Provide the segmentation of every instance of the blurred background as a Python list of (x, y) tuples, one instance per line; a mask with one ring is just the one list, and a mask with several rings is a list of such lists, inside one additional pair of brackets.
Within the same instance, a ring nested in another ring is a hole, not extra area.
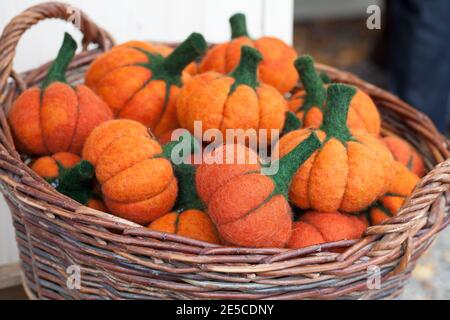
[[(118, 42), (134, 39), (143, 39), (174, 42), (182, 40), (192, 31), (202, 32), (208, 41), (215, 42), (226, 41), (229, 37), (228, 19), (235, 11), (247, 14), (248, 29), (252, 37), (267, 35), (276, 36), (295, 46), (298, 52), (311, 54), (317, 62), (324, 63), (356, 74), (367, 81), (389, 90), (429, 115), (442, 133), (447, 134), (447, 122), (450, 105), (450, 1), (445, 0), (278, 0), (131, 0), (121, 3), (104, 0), (66, 0), (65, 2), (83, 10), (97, 23), (109, 31)], [(450, 230), (442, 233), (438, 240), (421, 261), (402, 298), (425, 299), (450, 299)], [(61, 21), (45, 21), (26, 33), (19, 44), (14, 65), (16, 71), (24, 71), (47, 62), (56, 54), (64, 31), (69, 31), (79, 42), (82, 36), (73, 26)], [(20, 286), (10, 287), (20, 281), (17, 263), (18, 259), (9, 213), (4, 203), (0, 200), (0, 298), (24, 298)], [(37, 0), (2, 0), (0, 4), (0, 32), (11, 19), (29, 6), (42, 2)]]

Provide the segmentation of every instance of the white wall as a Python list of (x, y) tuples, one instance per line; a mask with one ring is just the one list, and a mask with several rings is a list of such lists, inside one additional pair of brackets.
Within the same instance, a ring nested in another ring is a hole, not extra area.
[[(246, 14), (250, 34), (255, 37), (265, 34), (279, 37), (292, 44), (293, 20), (293, 0), (144, 0), (128, 0), (123, 2), (107, 0), (66, 0), (65, 2), (83, 10), (97, 23), (111, 33), (118, 42), (134, 39), (142, 39), (173, 42), (182, 40), (193, 31), (202, 32), (208, 41), (215, 42), (228, 40), (230, 33), (228, 23), (228, 17), (236, 12), (242, 12)], [(70, 25), (61, 21), (46, 21), (34, 27), (24, 35), (18, 45), (14, 67), (19, 72), (38, 66), (54, 57), (62, 40), (63, 31), (68, 31), (80, 41), (82, 35)], [(17, 259), (17, 254), (8, 210), (4, 202), (0, 199), (0, 265), (11, 262)], [(2, 30), (11, 19), (29, 6), (42, 2), (34, 0), (1, 0), (0, 5), (0, 30)]]

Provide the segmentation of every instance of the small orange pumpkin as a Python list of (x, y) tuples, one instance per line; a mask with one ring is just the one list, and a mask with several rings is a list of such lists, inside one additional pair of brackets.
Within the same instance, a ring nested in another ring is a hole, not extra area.
[(296, 249), (324, 243), (345, 240), (357, 239), (361, 237), (366, 228), (366, 225), (356, 217), (351, 215), (343, 214), (339, 212), (329, 212), (331, 213), (309, 211), (300, 217), (299, 221), (295, 222), (294, 221), (292, 235), (286, 247)]
[(362, 217), (367, 220), (370, 225), (375, 225), (380, 224), (387, 220), (391, 217), (396, 216), (399, 210), (404, 203), (406, 199), (412, 192), (420, 179), (417, 175), (412, 172), (400, 162), (395, 162), (393, 169), (394, 177), (388, 191), (382, 197), (372, 204), (368, 210), (367, 209)]
[(105, 121), (112, 119), (112, 112), (104, 102), (90, 89), (83, 85), (77, 85), (73, 88), (66, 83), (65, 72), (75, 53), (77, 47), (76, 43), (70, 35), (66, 33), (62, 46), (55, 60), (52, 64), (42, 84), (41, 88), (33, 87), (26, 90), (17, 98), (8, 114), (8, 119), (19, 151), (34, 155), (48, 155), (65, 151), (79, 154), (87, 137), (96, 126)]
[(179, 122), (182, 127), (189, 130), (193, 135), (195, 132), (194, 127), (196, 121), (201, 121), (203, 130), (214, 129), (220, 130), (225, 138), (227, 129), (253, 129), (257, 130), (268, 129), (267, 142), (271, 142), (271, 129), (282, 130), (284, 123), (287, 106), (283, 96), (274, 88), (258, 81), (256, 72), (258, 64), (261, 60), (261, 56), (257, 50), (247, 46), (243, 46), (240, 64), (233, 72), (225, 76), (212, 71), (195, 76), (182, 88), (177, 101), (177, 113)]
[[(314, 62), (311, 56), (303, 55), (295, 61), (295, 65), (299, 73), (304, 89), (297, 92), (293, 95), (288, 103), (289, 110), (296, 113), (299, 118), (302, 122), (304, 127), (319, 128), (323, 120), (323, 113), (326, 100), (326, 89), (320, 75), (315, 71)], [(348, 114), (347, 123), (348, 127), (353, 130), (364, 130), (373, 135), (378, 136), (381, 128), (381, 118), (376, 106), (372, 100), (366, 93), (358, 88), (350, 103)]]
[(232, 37), (231, 41), (229, 42), (216, 45), (209, 50), (203, 58), (199, 66), (199, 71), (202, 73), (208, 71), (215, 71), (223, 74), (227, 74), (235, 69), (240, 61), (241, 49), (242, 46), (249, 46), (254, 47), (260, 51), (263, 57), (263, 61), (259, 66), (259, 75), (262, 81), (276, 88), (282, 93), (289, 92), (296, 84), (298, 80), (298, 75), (293, 65), (293, 63), (297, 55), (296, 50), (276, 37), (264, 37), (254, 40), (250, 38), (247, 31), (245, 14), (237, 13), (230, 18)]
[(30, 166), (32, 170), (45, 179), (60, 192), (85, 205), (91, 208), (106, 212), (106, 208), (102, 200), (98, 199), (93, 191), (93, 179), (94, 173), (92, 165), (86, 161), (82, 161), (78, 155), (67, 152), (60, 152), (49, 156), (43, 156), (33, 161)]
[(382, 139), (386, 145), (393, 155), (395, 160), (399, 161), (414, 173), (420, 177), (422, 177), (425, 171), (425, 167), (423, 159), (415, 149), (406, 141), (396, 136), (389, 136)]
[(83, 152), (83, 157), (94, 165), (97, 179), (100, 184), (104, 200), (110, 212), (118, 216), (140, 224), (146, 225), (170, 211), (174, 205), (177, 195), (177, 182), (170, 162), (163, 156), (163, 150), (157, 141), (150, 137), (145, 126), (132, 120), (121, 119), (106, 122), (95, 129), (87, 140)]
[(169, 54), (169, 48), (162, 46), (157, 46), (141, 42), (132, 42), (116, 47), (99, 57), (92, 64), (86, 74), (86, 82), (109, 106), (117, 117), (135, 120), (152, 129), (155, 135), (159, 136), (179, 127), (176, 115), (175, 104), (182, 82), (182, 72), (185, 67), (206, 50), (206, 43), (203, 37), (197, 33), (192, 33), (185, 41)]

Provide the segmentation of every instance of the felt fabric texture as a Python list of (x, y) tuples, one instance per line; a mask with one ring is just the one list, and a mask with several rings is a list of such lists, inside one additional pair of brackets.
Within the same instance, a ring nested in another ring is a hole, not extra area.
[[(272, 176), (266, 176), (259, 171), (248, 171), (249, 166), (245, 164), (200, 164), (198, 171), (203, 173), (213, 171), (207, 169), (212, 167), (221, 166), (220, 184), (208, 183), (208, 179), (217, 180), (217, 176), (197, 175), (197, 189), (201, 190), (203, 184), (208, 184), (208, 188), (204, 188), (209, 194), (206, 200), (208, 213), (216, 226), (221, 237), (229, 244), (250, 247), (283, 247), (289, 239), (292, 225), (291, 209), (287, 200), (288, 182), (295, 170), (295, 165), (299, 166), (321, 145), (316, 135), (312, 135), (280, 161), (278, 172)], [(237, 148), (246, 148), (242, 145)], [(292, 163), (293, 167), (288, 166)]]
[(408, 142), (401, 138), (396, 136), (390, 136), (382, 138), (382, 139), (385, 144), (391, 152), (395, 160), (400, 162), (407, 167), (414, 173), (420, 177), (424, 175), (425, 171), (425, 167), (423, 159), (415, 149)]
[(404, 203), (406, 199), (412, 192), (417, 183), (421, 180), (419, 177), (400, 162), (396, 161), (393, 167), (394, 177), (390, 186), (385, 195), (372, 204), (370, 208), (366, 211), (364, 216), (371, 225), (375, 225), (380, 224), (392, 217), (397, 215), (398, 211)]
[[(196, 152), (201, 152), (202, 150), (200, 143), (191, 135), (187, 137), (183, 136), (179, 137), (177, 141), (172, 141), (163, 146), (163, 153), (165, 158), (169, 160), (172, 164), (176, 178), (177, 178), (179, 190), (176, 202), (174, 209), (177, 211), (182, 211), (190, 209), (204, 210), (205, 208), (197, 192), (195, 184), (197, 167), (192, 164), (192, 157), (194, 157)], [(183, 163), (174, 163), (172, 156), (173, 150), (182, 143), (190, 146), (191, 154), (185, 154), (183, 149), (179, 156), (183, 159)], [(183, 140), (187, 139), (187, 141)]]
[(216, 244), (220, 244), (220, 239), (214, 225), (208, 215), (204, 212), (199, 210), (192, 209), (180, 212), (171, 212), (157, 219), (147, 227), (152, 230), (179, 235), (198, 240)]
[(86, 83), (103, 98), (117, 117), (135, 120), (141, 122), (152, 130), (157, 137), (179, 127), (176, 115), (175, 102), (183, 82), (183, 70), (206, 50), (206, 43), (203, 37), (197, 33), (193, 33), (172, 52), (167, 47), (134, 41), (116, 47), (97, 58), (91, 65), (86, 74)]
[(363, 131), (350, 131), (345, 123), (350, 101), (356, 90), (346, 85), (333, 84), (328, 89), (327, 106), (321, 131), (309, 128), (293, 131), (282, 137), (279, 142), (279, 156), (282, 157), (315, 132), (323, 144), (321, 148), (301, 166), (299, 166), (292, 180), (289, 193), (290, 201), (302, 209), (311, 209), (324, 212), (334, 212), (339, 210), (345, 212), (357, 212), (365, 209), (378, 198), (385, 193), (391, 182), (392, 176), (390, 171), (393, 164), (392, 156), (389, 151), (378, 139)]
[(66, 152), (60, 152), (54, 154), (50, 156), (44, 156), (37, 159), (31, 163), (30, 168), (34, 171), (40, 176), (48, 180), (51, 180), (57, 178), (59, 174), (59, 165), (60, 165), (67, 169), (72, 167), (78, 163), (82, 159), (77, 155), (72, 153)]
[(318, 229), (312, 225), (308, 223), (301, 221), (297, 221), (293, 223), (292, 233), (290, 238), (286, 246), (287, 248), (296, 249), (307, 247), (319, 244), (326, 243), (322, 235)]
[(86, 206), (92, 209), (93, 209), (104, 212), (108, 212), (108, 210), (105, 204), (101, 199), (91, 198), (86, 204)]
[(90, 162), (95, 166), (96, 166), (98, 159), (103, 152), (108, 148), (111, 143), (120, 138), (130, 136), (141, 136), (151, 138), (148, 129), (140, 123), (132, 120), (122, 119), (118, 119), (116, 120), (111, 120), (103, 123), (94, 129), (86, 140), (82, 153), (82, 157)]
[(216, 191), (235, 177), (252, 172), (258, 172), (261, 168), (257, 153), (254, 151), (242, 145), (231, 144), (218, 147), (211, 152), (205, 155), (202, 164), (199, 165), (197, 169), (195, 182), (197, 191), (200, 198), (207, 206), (211, 197)]
[(285, 122), (283, 128), (283, 130), (281, 136), (282, 136), (294, 130), (300, 129), (302, 126), (302, 124), (300, 120), (296, 115), (296, 114), (290, 111), (287, 111), (286, 114)]
[[(226, 76), (213, 72), (208, 72), (194, 77), (184, 86), (179, 94), (176, 106), (177, 115), (180, 125), (194, 134), (194, 127), (195, 121), (201, 121), (203, 131), (210, 129), (219, 129), (225, 138), (227, 129), (240, 129), (244, 130), (251, 129), (282, 130), (284, 124), (287, 107), (284, 97), (274, 88), (266, 84), (257, 82), (254, 65), (258, 60), (258, 54), (256, 50), (242, 46), (243, 58), (235, 72)], [(272, 136), (269, 132), (266, 142), (270, 144)], [(196, 137), (200, 139), (205, 137)]]
[(94, 164), (97, 179), (101, 185), (102, 194), (106, 205), (111, 213), (134, 222), (145, 225), (170, 211), (176, 200), (178, 189), (171, 162), (163, 157), (163, 150), (159, 143), (150, 137), (148, 132), (144, 125), (132, 120), (121, 119), (108, 122), (96, 128), (87, 141), (83, 151), (83, 156)]
[(33, 155), (49, 155), (59, 152), (69, 152), (79, 154), (86, 138), (95, 127), (113, 117), (112, 113), (106, 104), (87, 87), (83, 85), (78, 85), (73, 88), (65, 83), (65, 71), (76, 50), (76, 44), (70, 35), (66, 34), (61, 48), (58, 54), (42, 84), (42, 89), (35, 87), (26, 90), (17, 98), (8, 114), (8, 120), (19, 151)]
[[(305, 127), (320, 128), (323, 121), (323, 115), (326, 96), (326, 89), (328, 86), (322, 80), (322, 76), (316, 72), (313, 59), (308, 55), (303, 55), (295, 61), (295, 65), (303, 85), (304, 89), (297, 92), (293, 95), (288, 103), (289, 110), (295, 112)], [(348, 112), (347, 121), (348, 127), (353, 130), (364, 130), (373, 135), (378, 136), (381, 129), (381, 118), (377, 108), (373, 101), (366, 93), (361, 90), (357, 89), (356, 93), (351, 100)], [(325, 78), (326, 81), (330, 80)]]
[(288, 243), (287, 247), (296, 249), (318, 244), (343, 240), (357, 239), (361, 237), (367, 226), (355, 216), (343, 214), (339, 212), (326, 212), (310, 211), (302, 215), (299, 221), (294, 223), (292, 235)]
[(93, 178), (94, 174), (93, 168), (91, 164), (84, 164), (85, 168), (81, 170), (81, 176), (79, 175), (80, 171), (73, 171), (72, 174), (70, 170), (80, 163), (81, 159), (78, 155), (67, 152), (60, 152), (49, 156), (43, 156), (33, 161), (30, 166), (32, 170), (36, 172), (40, 176), (44, 178), (50, 183), (59, 191), (89, 207), (97, 210), (106, 212), (107, 209), (102, 200), (95, 197), (94, 184)]
[(242, 13), (237, 13), (230, 18), (230, 22), (232, 38), (229, 42), (216, 45), (210, 49), (202, 59), (199, 65), (199, 72), (215, 71), (224, 74), (231, 72), (239, 63), (242, 46), (250, 46), (255, 48), (263, 55), (263, 60), (259, 65), (259, 76), (262, 81), (274, 87), (282, 93), (287, 93), (295, 86), (298, 80), (298, 75), (293, 65), (293, 63), (297, 55), (296, 51), (291, 47), (278, 38), (270, 37), (263, 37), (255, 40), (250, 38), (247, 31), (245, 17)]

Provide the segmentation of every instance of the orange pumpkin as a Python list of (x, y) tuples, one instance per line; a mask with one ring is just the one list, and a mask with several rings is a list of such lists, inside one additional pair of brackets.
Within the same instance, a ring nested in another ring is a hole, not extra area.
[(203, 37), (197, 33), (193, 33), (185, 41), (166, 57), (164, 57), (169, 51), (167, 47), (156, 46), (140, 42), (132, 42), (115, 48), (101, 56), (93, 62), (86, 74), (86, 83), (104, 99), (117, 117), (135, 120), (152, 129), (155, 135), (158, 136), (179, 127), (176, 115), (175, 104), (182, 82), (182, 72), (185, 67), (206, 50), (206, 43)]
[(104, 200), (110, 212), (118, 216), (140, 224), (147, 225), (154, 220), (170, 211), (174, 205), (177, 195), (177, 182), (170, 162), (163, 156), (163, 150), (157, 141), (150, 137), (145, 126), (135, 121), (122, 119), (107, 122), (93, 130), (86, 142), (83, 152), (83, 157), (94, 165), (97, 179), (100, 184)]
[(19, 151), (34, 155), (47, 155), (65, 151), (77, 154), (81, 152), (85, 139), (96, 126), (105, 121), (112, 119), (113, 115), (107, 105), (85, 85), (77, 85), (73, 88), (66, 83), (65, 72), (75, 53), (77, 47), (76, 43), (70, 35), (66, 33), (62, 46), (55, 60), (50, 67), (41, 87), (33, 87), (26, 90), (17, 98), (8, 114), (8, 119)]
[(369, 225), (375, 225), (380, 224), (387, 220), (391, 217), (396, 216), (399, 210), (404, 203), (406, 199), (412, 192), (420, 179), (417, 175), (412, 172), (400, 162), (396, 162), (393, 169), (394, 177), (388, 191), (382, 197), (372, 204), (368, 210), (366, 210), (362, 218), (368, 221)]
[(49, 156), (43, 156), (33, 161), (30, 166), (32, 170), (45, 179), (51, 184), (60, 192), (89, 207), (95, 209), (106, 212), (106, 208), (102, 200), (98, 199), (93, 191), (93, 181), (94, 171), (92, 165), (86, 161), (82, 161), (78, 155), (67, 152), (60, 152)]
[(278, 145), (279, 155), (283, 156), (315, 132), (323, 143), (322, 147), (307, 161), (303, 165), (298, 167), (290, 188), (290, 200), (297, 206), (303, 209), (312, 209), (316, 211), (329, 212), (341, 211), (346, 212), (356, 212), (366, 208), (386, 191), (390, 184), (391, 178), (390, 170), (393, 162), (392, 156), (389, 151), (378, 139), (363, 131), (349, 129), (347, 125), (347, 115), (350, 102), (356, 92), (355, 88), (340, 84), (332, 84), (327, 91), (327, 100), (324, 117), (320, 130), (310, 128), (292, 131), (281, 138)]
[(414, 173), (420, 177), (422, 177), (425, 171), (425, 167), (423, 159), (415, 149), (409, 143), (402, 139), (398, 137), (394, 136), (383, 137), (383, 141), (386, 145), (393, 155), (395, 160), (399, 161)]
[[(291, 209), (287, 200), (288, 186), (297, 166), (301, 165), (319, 147), (320, 143), (317, 137), (313, 134), (279, 161), (278, 171), (273, 175), (267, 175), (258, 164), (243, 160), (250, 160), (251, 151), (242, 145), (229, 145), (218, 148), (219, 158), (222, 158), (221, 154), (229, 154), (228, 150), (232, 150), (233, 160), (220, 164), (206, 162), (198, 167), (196, 179), (196, 184), (199, 195), (207, 206), (207, 211), (215, 225), (222, 239), (230, 244), (249, 247), (284, 247), (291, 235), (292, 217)], [(239, 153), (241, 157), (241, 161), (237, 161)], [(244, 152), (237, 152), (244, 147)]]
[[(326, 100), (326, 89), (320, 75), (315, 71), (314, 62), (311, 56), (304, 55), (295, 61), (295, 65), (299, 73), (304, 89), (297, 92), (292, 96), (288, 104), (290, 111), (295, 112), (302, 122), (304, 127), (319, 128), (323, 120), (323, 113)], [(350, 129), (355, 130), (364, 130), (373, 135), (378, 136), (381, 128), (381, 118), (376, 106), (372, 100), (366, 93), (358, 88), (350, 103), (348, 113), (347, 124)]]
[(245, 16), (240, 13), (234, 15), (230, 18), (230, 22), (232, 34), (232, 38), (230, 42), (220, 44), (216, 45), (209, 50), (203, 58), (199, 66), (199, 72), (215, 71), (224, 74), (228, 73), (235, 69), (240, 60), (241, 50), (241, 46), (250, 46), (255, 48), (260, 51), (263, 57), (263, 61), (259, 66), (259, 74), (262, 81), (276, 88), (282, 93), (289, 92), (296, 84), (298, 80), (298, 76), (293, 64), (297, 54), (293, 48), (279, 39), (272, 37), (264, 37), (254, 40), (249, 37), (246, 26)]
[(366, 225), (356, 217), (351, 215), (343, 214), (339, 212), (329, 212), (331, 213), (310, 211), (301, 216), (300, 220), (293, 223), (293, 229), (291, 237), (287, 245), (288, 248), (296, 249), (324, 243), (345, 240), (357, 239), (361, 237), (366, 228)]
[[(188, 129), (191, 133), (195, 133), (194, 126), (196, 121), (201, 121), (203, 130), (216, 129), (220, 130), (225, 138), (227, 129), (241, 129), (245, 130), (252, 129), (257, 130), (264, 129), (269, 130), (266, 141), (271, 143), (271, 129), (279, 130), (283, 128), (287, 106), (283, 97), (274, 87), (258, 82), (256, 73), (258, 64), (261, 60), (261, 56), (257, 50), (243, 45), (241, 62), (233, 72), (226, 76), (213, 72), (209, 72), (194, 76), (182, 89), (177, 100), (177, 113), (179, 122), (182, 127)], [(201, 139), (204, 137), (196, 137)]]
[(147, 227), (152, 230), (179, 235), (194, 239), (211, 243), (219, 244), (220, 240), (215, 227), (208, 215), (202, 211), (194, 209), (191, 209), (180, 212), (171, 212), (157, 219)]

